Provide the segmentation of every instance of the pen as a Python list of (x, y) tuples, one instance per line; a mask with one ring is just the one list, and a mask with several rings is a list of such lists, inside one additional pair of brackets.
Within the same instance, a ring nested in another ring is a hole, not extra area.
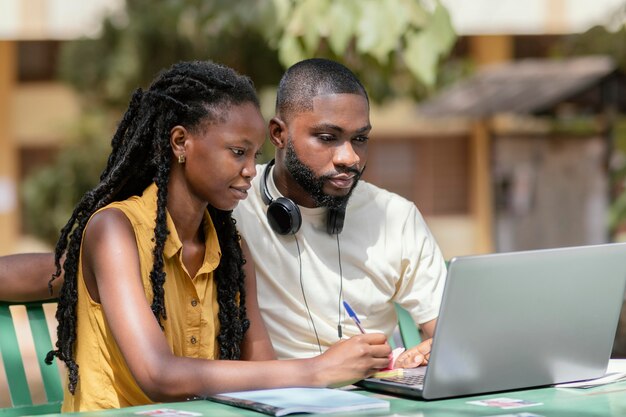
[(354, 311), (346, 301), (344, 299), (343, 304), (348, 314), (354, 322), (362, 334), (365, 334), (365, 332), (358, 317)]

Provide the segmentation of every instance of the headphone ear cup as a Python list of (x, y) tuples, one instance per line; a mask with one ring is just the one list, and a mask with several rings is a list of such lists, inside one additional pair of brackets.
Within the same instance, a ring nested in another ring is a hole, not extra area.
[(271, 227), (276, 233), (281, 235), (294, 234), (299, 230), (302, 220), (301, 214), (298, 206), (290, 199), (282, 197), (278, 197), (269, 204), (267, 210), (267, 218)]

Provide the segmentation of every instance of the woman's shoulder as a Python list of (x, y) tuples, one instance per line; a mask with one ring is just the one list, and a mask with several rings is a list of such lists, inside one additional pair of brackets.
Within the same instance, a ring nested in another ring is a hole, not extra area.
[(112, 206), (106, 206), (93, 214), (90, 219), (85, 229), (85, 240), (98, 239), (109, 234), (115, 234), (120, 232), (133, 230), (133, 226), (130, 220), (124, 211)]
[(121, 219), (123, 218), (118, 216), (124, 216), (135, 229), (141, 225), (153, 230), (155, 223), (154, 219), (156, 211), (156, 204), (149, 204), (152, 202), (146, 200), (143, 196), (133, 196), (125, 200), (113, 202), (98, 210), (92, 215), (92, 219), (98, 216), (104, 216), (105, 219), (109, 217)]

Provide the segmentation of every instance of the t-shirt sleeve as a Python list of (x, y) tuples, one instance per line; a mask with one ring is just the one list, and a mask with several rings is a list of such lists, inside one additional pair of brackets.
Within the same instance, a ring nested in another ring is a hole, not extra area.
[(401, 258), (401, 274), (394, 301), (400, 305), (409, 312), (416, 323), (420, 324), (425, 323), (438, 317), (446, 274), (446, 267), (444, 258), (432, 234), (417, 208), (413, 205), (407, 216), (402, 233)]

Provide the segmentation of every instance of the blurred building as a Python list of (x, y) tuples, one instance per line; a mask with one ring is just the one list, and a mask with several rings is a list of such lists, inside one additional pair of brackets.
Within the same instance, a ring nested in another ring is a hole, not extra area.
[(453, 53), (471, 59), (476, 68), (476, 74), (420, 105), (421, 112), (412, 104), (388, 113), (385, 120), (373, 120), (378, 141), (372, 141), (367, 178), (414, 200), (425, 215), (447, 258), (467, 254), (600, 243), (609, 240), (607, 224), (610, 195), (608, 161), (611, 145), (612, 118), (617, 106), (623, 108), (624, 82), (615, 73), (615, 65), (604, 56), (559, 63), (549, 59), (550, 51), (564, 36), (585, 31), (595, 25), (609, 25), (615, 16), (624, 16), (625, 0), (610, 0), (590, 3), (583, 0), (479, 1), (441, 0), (450, 12), (454, 26), (461, 35)]
[(584, 56), (557, 60), (542, 58), (517, 60), (483, 68), (467, 79), (459, 81), (419, 107), (422, 116), (439, 117), (459, 117), (471, 120), (478, 130), (468, 131), (467, 140), (470, 144), (483, 143), (481, 160), (485, 161), (484, 187), (487, 191), (482, 195), (491, 209), (489, 216), (493, 231), (491, 236), (497, 252), (603, 243), (609, 240), (607, 221), (611, 196), (609, 162), (613, 146), (613, 133), (617, 112), (626, 110), (626, 82), (613, 60), (606, 56)]
[[(25, 249), (20, 245), (22, 233), (18, 192), (20, 182), (34, 169), (51, 160), (67, 135), (67, 129), (78, 117), (80, 106), (75, 92), (58, 82), (56, 70), (61, 42), (81, 36), (97, 36), (101, 14), (123, 6), (122, 0), (0, 0), (0, 148), (0, 255)], [(458, 255), (493, 251), (499, 248), (496, 225), (498, 203), (493, 186), (496, 168), (491, 161), (493, 124), (485, 124), (483, 119), (459, 118), (441, 123), (416, 117), (415, 103), (398, 103), (372, 110), (375, 139), (372, 143), (367, 178), (416, 202), (433, 230), (447, 258)], [(583, 32), (593, 25), (607, 23), (616, 10), (624, 4), (624, 0), (527, 0), (443, 0), (461, 37), (453, 53), (470, 57), (478, 67), (528, 58), (545, 57), (554, 41), (566, 34)]]
[(121, 0), (86, 0), (77, 2), (60, 0), (0, 0), (0, 127), (0, 228), (2, 235), (0, 242), (0, 255), (24, 249), (29, 250), (32, 246), (24, 247), (20, 245), (22, 232), (20, 212), (19, 184), (32, 170), (52, 160), (58, 149), (63, 145), (68, 126), (75, 122), (80, 112), (80, 106), (76, 92), (58, 82), (57, 65), (61, 43), (69, 39), (98, 34), (102, 14), (123, 5)]

